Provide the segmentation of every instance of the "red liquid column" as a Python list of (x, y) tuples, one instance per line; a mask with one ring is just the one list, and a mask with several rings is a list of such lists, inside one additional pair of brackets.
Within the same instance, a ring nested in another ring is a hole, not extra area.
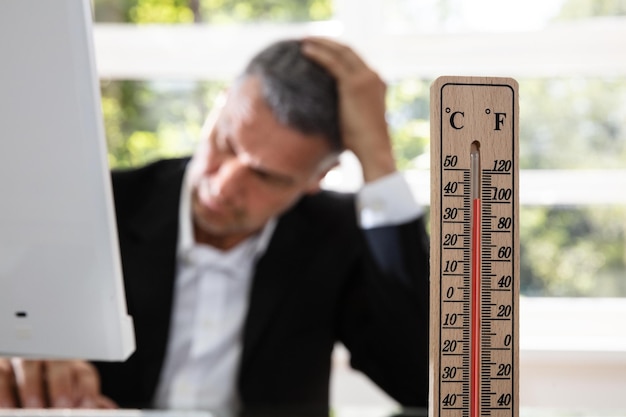
[(480, 358), (481, 336), (481, 200), (480, 196), (481, 188), (480, 180), (481, 176), (480, 167), (480, 148), (478, 142), (473, 142), (471, 146), (470, 155), (470, 166), (472, 213), (471, 242), (471, 314), (470, 381), (470, 417), (480, 417)]

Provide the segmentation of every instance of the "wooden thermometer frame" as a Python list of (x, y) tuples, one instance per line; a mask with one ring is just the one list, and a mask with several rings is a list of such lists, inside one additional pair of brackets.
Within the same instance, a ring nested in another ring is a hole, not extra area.
[(430, 394), (429, 417), (519, 417), (519, 271), (518, 138), (519, 132), (518, 85), (514, 79), (489, 77), (439, 77), (431, 87), (431, 251)]

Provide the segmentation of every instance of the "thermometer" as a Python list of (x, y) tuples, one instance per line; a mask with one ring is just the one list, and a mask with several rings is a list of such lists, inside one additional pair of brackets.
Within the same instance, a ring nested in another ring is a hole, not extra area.
[(431, 87), (431, 244), (430, 400), (429, 417), (517, 417), (519, 413), (518, 385), (519, 375), (519, 292), (518, 167), (518, 83), (511, 78), (475, 77), (439, 77)]

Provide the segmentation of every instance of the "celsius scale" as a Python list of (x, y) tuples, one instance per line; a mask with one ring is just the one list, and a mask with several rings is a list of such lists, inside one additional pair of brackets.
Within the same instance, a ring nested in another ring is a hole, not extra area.
[(481, 77), (439, 77), (431, 87), (431, 245), (430, 399), (429, 417), (519, 417), (518, 385), (519, 375), (519, 283), (518, 130), (518, 82), (509, 78)]

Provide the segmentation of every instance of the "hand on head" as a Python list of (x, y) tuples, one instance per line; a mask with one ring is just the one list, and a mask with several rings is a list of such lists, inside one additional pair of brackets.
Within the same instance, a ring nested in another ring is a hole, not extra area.
[(365, 182), (373, 181), (396, 170), (391, 142), (385, 117), (385, 105), (386, 85), (379, 75), (366, 64), (361, 57), (349, 47), (330, 39), (310, 37), (303, 40), (303, 53), (326, 69), (336, 79), (339, 97), (339, 107), (341, 134), (345, 148), (351, 150), (357, 157), (362, 165)]
[(94, 366), (87, 362), (75, 360), (67, 361), (50, 361), (28, 360), (17, 358), (9, 359), (3, 357), (0, 361), (0, 408), (103, 408), (108, 409), (117, 407), (114, 402), (101, 394), (99, 376)]

